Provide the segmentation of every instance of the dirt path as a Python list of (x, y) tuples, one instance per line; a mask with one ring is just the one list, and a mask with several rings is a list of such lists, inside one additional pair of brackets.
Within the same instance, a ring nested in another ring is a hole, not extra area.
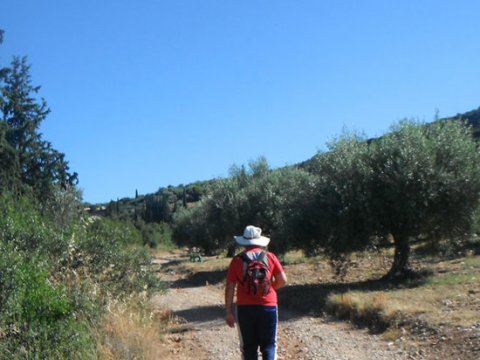
[[(166, 339), (171, 359), (185, 360), (240, 359), (237, 330), (227, 327), (224, 322), (223, 293), (223, 285), (200, 284), (196, 281), (181, 278), (170, 266), (167, 271), (160, 270), (160, 277), (171, 285), (168, 293), (154, 298), (155, 307), (170, 309), (178, 321), (172, 328)], [(278, 332), (278, 359), (325, 359), (338, 360), (347, 359), (364, 360), (387, 359), (423, 359), (421, 353), (409, 354), (396, 344), (388, 343), (377, 336), (369, 334), (366, 330), (353, 329), (348, 323), (329, 321), (327, 319), (304, 315), (282, 309), (280, 303), (280, 320)], [(176, 260), (173, 258), (156, 259), (158, 264)]]

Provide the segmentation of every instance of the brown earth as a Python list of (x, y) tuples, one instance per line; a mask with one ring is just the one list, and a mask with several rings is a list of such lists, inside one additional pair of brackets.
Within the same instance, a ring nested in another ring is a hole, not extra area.
[[(359, 328), (348, 322), (340, 321), (322, 312), (321, 307), (310, 306), (315, 302), (321, 304), (325, 299), (323, 292), (333, 278), (331, 268), (326, 264), (302, 263), (284, 266), (289, 278), (289, 286), (279, 291), (280, 305), (280, 319), (278, 333), (278, 359), (354, 359), (358, 360), (391, 359), (480, 359), (480, 324), (467, 328), (444, 325), (437, 328), (428, 327), (423, 321), (411, 320), (408, 330), (401, 328), (400, 333), (395, 339), (388, 340), (380, 333), (374, 333), (366, 328)], [(155, 308), (171, 312), (171, 322), (164, 342), (165, 346), (163, 358), (185, 360), (240, 359), (237, 330), (226, 326), (224, 320), (223, 296), (226, 259), (206, 258), (202, 265), (194, 266), (188, 263), (188, 256), (177, 253), (158, 257), (155, 262), (160, 278), (169, 284), (169, 291), (165, 294), (159, 294), (153, 299)], [(344, 279), (345, 287), (354, 286), (365, 281), (352, 275), (354, 278)], [(328, 284), (319, 290), (318, 284)], [(353, 264), (354, 268), (364, 264)], [(378, 272), (384, 271), (380, 266)], [(375, 277), (375, 273), (368, 275)], [(204, 265), (209, 263), (215, 266)]]

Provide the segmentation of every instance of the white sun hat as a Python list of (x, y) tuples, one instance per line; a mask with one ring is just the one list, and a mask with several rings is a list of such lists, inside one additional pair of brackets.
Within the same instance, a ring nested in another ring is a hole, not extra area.
[(250, 245), (266, 247), (270, 242), (270, 238), (262, 236), (261, 233), (262, 232), (261, 228), (249, 225), (244, 230), (243, 236), (234, 236), (235, 241), (240, 245), (245, 246), (252, 246)]

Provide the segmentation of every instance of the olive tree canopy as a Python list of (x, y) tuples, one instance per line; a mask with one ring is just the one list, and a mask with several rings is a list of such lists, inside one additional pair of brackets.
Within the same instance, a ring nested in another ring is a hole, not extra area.
[(404, 120), (392, 128), (392, 132), (378, 139), (367, 141), (357, 136), (346, 135), (330, 146), (330, 152), (318, 155), (314, 168), (318, 178), (314, 198), (305, 210), (306, 222), (311, 224), (307, 248), (323, 248), (332, 256), (366, 248), (387, 235), (393, 236), (395, 250), (394, 259), (391, 269), (387, 275), (392, 277), (409, 273), (410, 242), (428, 236), (436, 240), (462, 235), (469, 231), (472, 215), (479, 203), (480, 185), (480, 155), (469, 128), (459, 121), (436, 121), (427, 125)]

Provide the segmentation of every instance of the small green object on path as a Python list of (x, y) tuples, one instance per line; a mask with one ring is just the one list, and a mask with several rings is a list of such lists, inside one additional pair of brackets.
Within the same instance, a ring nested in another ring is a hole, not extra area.
[(203, 261), (202, 257), (200, 253), (191, 253), (190, 256), (190, 261), (193, 262), (201, 262)]

